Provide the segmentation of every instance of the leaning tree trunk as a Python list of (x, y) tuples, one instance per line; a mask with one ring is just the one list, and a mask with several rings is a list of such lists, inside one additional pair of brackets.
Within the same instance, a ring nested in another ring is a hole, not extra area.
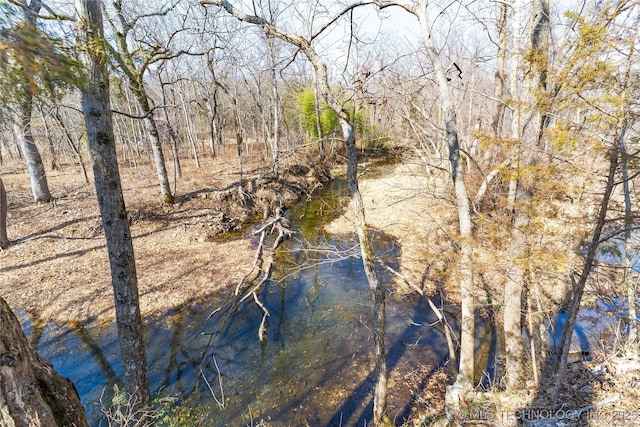
[(347, 182), (349, 193), (354, 205), (355, 226), (360, 246), (360, 250), (365, 273), (370, 287), (374, 295), (374, 313), (375, 317), (374, 326), (375, 362), (376, 383), (374, 391), (374, 426), (380, 426), (389, 424), (387, 413), (387, 373), (385, 339), (386, 298), (384, 286), (378, 280), (372, 246), (367, 229), (363, 200), (358, 186), (357, 173), (357, 152), (355, 136), (351, 124), (341, 117), (341, 125), (345, 141), (347, 156)]
[(165, 160), (158, 129), (157, 124), (150, 106), (149, 100), (143, 87), (141, 82), (140, 87), (135, 90), (136, 96), (140, 107), (146, 116), (143, 120), (145, 127), (150, 138), (150, 143), (154, 157), (154, 161), (159, 181), (162, 198), (165, 203), (170, 204), (174, 202), (174, 197), (171, 191)]
[(134, 255), (129, 223), (122, 192), (113, 131), (109, 90), (109, 77), (106, 64), (106, 56), (104, 50), (87, 48), (103, 43), (103, 29), (101, 8), (100, 3), (92, 0), (76, 0), (79, 17), (80, 39), (86, 48), (83, 59), (90, 72), (86, 83), (82, 88), (82, 104), (86, 127), (88, 144), (92, 156), (95, 184), (108, 251), (114, 295), (117, 327), (125, 388), (130, 400), (132, 413), (137, 419), (137, 425), (147, 425), (152, 422), (147, 417), (147, 410), (150, 404), (150, 396), (146, 361), (143, 340), (143, 330), (139, 304), (138, 288)]
[(7, 236), (7, 209), (8, 209), (6, 193), (4, 185), (2, 180), (0, 177), (0, 249), (6, 248), (9, 244), (9, 240)]
[(431, 32), (426, 9), (427, 2), (423, 0), (416, 14), (421, 25), (423, 40), (427, 53), (433, 65), (445, 120), (446, 135), (452, 178), (457, 206), (460, 237), (460, 262), (459, 266), (460, 276), (461, 310), (461, 337), (458, 375), (455, 383), (462, 388), (470, 388), (474, 380), (474, 347), (475, 343), (474, 332), (475, 327), (473, 263), (473, 238), (470, 211), (470, 205), (460, 158), (460, 152), (456, 116), (452, 93), (438, 52), (430, 36)]
[(4, 299), (0, 298), (0, 368), (0, 425), (7, 427), (53, 427), (72, 426), (81, 427), (88, 426), (76, 388), (70, 380), (59, 375), (51, 364), (37, 353), (29, 344), (20, 326), (19, 322)]
[[(572, 299), (558, 349), (561, 354), (557, 354), (552, 368), (555, 376), (555, 385), (552, 394), (553, 403), (557, 402), (560, 389), (566, 381), (568, 358), (577, 317), (585, 287), (596, 259), (597, 251), (605, 224), (610, 201), (616, 182), (616, 174), (619, 158), (619, 147), (615, 145), (609, 149), (609, 169), (606, 183), (591, 239), (587, 244), (586, 252), (581, 273), (574, 287)], [(625, 130), (623, 126), (618, 138), (623, 139)]]

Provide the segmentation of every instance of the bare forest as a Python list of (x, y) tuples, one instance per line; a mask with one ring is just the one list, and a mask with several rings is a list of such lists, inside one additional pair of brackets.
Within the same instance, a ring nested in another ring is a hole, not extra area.
[(0, 426), (242, 426), (458, 426), (630, 426), (639, 421), (640, 342), (638, 326), (640, 240), (637, 225), (640, 117), (639, 2), (635, 0), (477, 0), (148, 0), (0, 0), (0, 370)]

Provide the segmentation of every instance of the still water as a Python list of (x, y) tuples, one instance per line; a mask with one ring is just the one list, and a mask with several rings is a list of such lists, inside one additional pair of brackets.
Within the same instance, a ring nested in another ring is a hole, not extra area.
[[(274, 275), (259, 296), (270, 312), (266, 340), (260, 343), (257, 333), (263, 315), (252, 299), (234, 308), (219, 296), (188, 303), (174, 309), (161, 318), (146, 319), (146, 345), (152, 393), (158, 396), (173, 396), (177, 399), (164, 409), (183, 425), (220, 426), (258, 425), (262, 421), (272, 426), (362, 426), (369, 423), (372, 411), (373, 371), (372, 303), (368, 286), (353, 236), (332, 236), (322, 232), (322, 224), (332, 217), (347, 200), (345, 182), (337, 180), (325, 186), (312, 200), (299, 203), (289, 213), (295, 235), (279, 250)], [(36, 344), (39, 352), (54, 364), (57, 370), (76, 384), (91, 425), (107, 425), (101, 410), (103, 404), (108, 404), (121, 371), (115, 325), (96, 326), (43, 324), (23, 314), (21, 318), (26, 335)], [(424, 299), (392, 297), (387, 302), (387, 362), (390, 370), (410, 371), (421, 365), (436, 368), (447, 360), (447, 345), (440, 328), (430, 325), (436, 320)], [(378, 232), (372, 232), (376, 255), (397, 269), (401, 250), (390, 237)], [(399, 424), (408, 416), (409, 390), (401, 384), (391, 384), (390, 416)], [(381, 269), (382, 280), (389, 283), (391, 278)]]

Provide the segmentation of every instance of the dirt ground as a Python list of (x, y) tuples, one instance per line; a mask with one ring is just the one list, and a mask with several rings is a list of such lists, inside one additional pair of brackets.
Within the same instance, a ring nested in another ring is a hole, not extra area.
[[(92, 322), (113, 320), (113, 303), (108, 260), (93, 183), (84, 183), (76, 165), (70, 164), (48, 172), (48, 182), (55, 200), (53, 204), (33, 205), (27, 170), (21, 162), (4, 162), (2, 172), (9, 199), (8, 233), (13, 245), (0, 253), (0, 293), (14, 310), (22, 310), (43, 320)], [(198, 169), (190, 159), (183, 160), (183, 176), (178, 182), (176, 205), (161, 204), (156, 174), (151, 164), (140, 165), (136, 168), (126, 165), (120, 166), (124, 195), (131, 223), (143, 315), (157, 314), (190, 300), (213, 294), (220, 294), (234, 288), (250, 268), (255, 253), (246, 232), (215, 235), (218, 201), (211, 196), (213, 192), (227, 187), (239, 179), (237, 163), (231, 150), (216, 159), (203, 158)], [(429, 292), (425, 260), (436, 244), (432, 227), (417, 228), (415, 224), (434, 224), (433, 218), (424, 218), (437, 208), (432, 197), (425, 197), (433, 183), (420, 165), (406, 161), (394, 165), (372, 168), (363, 165), (361, 188), (367, 210), (367, 223), (395, 237), (402, 246), (401, 272), (415, 284)], [(352, 233), (351, 210), (346, 208), (344, 215), (329, 225), (329, 231), (336, 233)], [(265, 172), (263, 160), (258, 157), (244, 162), (245, 180)]]
[[(440, 290), (437, 285), (439, 281), (430, 254), (449, 250), (450, 233), (455, 230), (455, 208), (441, 194), (446, 185), (440, 178), (430, 175), (423, 165), (408, 158), (397, 163), (381, 167), (363, 167), (359, 185), (366, 211), (366, 221), (369, 226), (383, 231), (394, 238), (401, 247), (400, 273), (413, 284), (409, 285), (402, 279), (395, 281), (400, 292), (414, 292), (417, 287), (428, 295)], [(352, 205), (345, 209), (344, 214), (327, 226), (328, 231), (336, 234), (354, 232)]]
[[(21, 310), (45, 320), (92, 322), (113, 320), (114, 312), (108, 259), (93, 182), (84, 183), (78, 167), (72, 164), (48, 172), (48, 181), (55, 203), (34, 206), (26, 170), (22, 163), (5, 161), (1, 169), (9, 200), (8, 234), (13, 244), (0, 253), (0, 293), (14, 310)], [(199, 170), (190, 159), (183, 160), (183, 176), (178, 182), (178, 203), (171, 205), (162, 204), (156, 174), (151, 164), (140, 165), (136, 168), (121, 165), (123, 190), (131, 225), (137, 269), (142, 315), (159, 313), (192, 299), (234, 288), (251, 267), (255, 251), (245, 233), (214, 236), (218, 202), (211, 197), (214, 190), (223, 189), (239, 179), (237, 161), (230, 150), (217, 159), (203, 158)], [(265, 173), (264, 162), (258, 158), (244, 161), (245, 179)]]

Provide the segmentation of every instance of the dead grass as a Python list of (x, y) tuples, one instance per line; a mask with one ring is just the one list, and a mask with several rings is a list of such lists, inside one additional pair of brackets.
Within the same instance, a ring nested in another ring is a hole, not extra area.
[[(445, 197), (447, 186), (440, 176), (429, 176), (421, 164), (408, 160), (399, 164), (383, 167), (382, 171), (376, 173), (379, 177), (368, 175), (366, 166), (362, 168), (365, 172), (361, 178), (359, 187), (363, 197), (368, 225), (395, 237), (402, 248), (400, 267), (402, 274), (429, 295), (439, 290), (446, 280), (444, 273), (447, 269), (443, 262), (443, 255), (452, 250), (453, 236), (456, 229), (455, 207)], [(349, 205), (345, 210), (343, 215), (328, 225), (327, 231), (338, 234), (354, 231), (353, 216), (353, 206)], [(409, 291), (405, 284), (398, 282), (402, 289)]]
[[(23, 310), (44, 320), (69, 321), (110, 321), (114, 315), (108, 258), (93, 184), (84, 184), (76, 166), (68, 165), (58, 170), (48, 172), (48, 181), (56, 203), (41, 205), (33, 205), (26, 168), (18, 161), (3, 164), (2, 170), (9, 201), (8, 235), (14, 244), (0, 253), (0, 293), (14, 310)], [(186, 197), (174, 205), (161, 204), (155, 169), (149, 164), (141, 165), (136, 169), (120, 166), (124, 195), (131, 222), (139, 285), (142, 315), (159, 313), (192, 299), (196, 299), (234, 287), (251, 265), (254, 251), (245, 235), (241, 233), (233, 238), (211, 239), (212, 216), (216, 201), (198, 195), (214, 189), (221, 189), (238, 180), (237, 163), (230, 149), (217, 159), (201, 158), (201, 168), (197, 169), (189, 159), (183, 161), (183, 177), (178, 182), (178, 195), (192, 193), (193, 197)], [(258, 156), (245, 162), (246, 177), (256, 176), (263, 162)]]

